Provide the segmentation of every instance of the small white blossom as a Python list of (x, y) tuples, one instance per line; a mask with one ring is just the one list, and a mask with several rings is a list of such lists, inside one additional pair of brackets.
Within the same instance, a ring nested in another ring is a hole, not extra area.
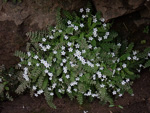
[(66, 78), (69, 79), (70, 77), (70, 75), (66, 75)]
[(52, 47), (50, 45), (46, 45), (46, 49), (50, 49)]
[(40, 90), (36, 92), (38, 93), (36, 94), (41, 94), (45, 91), (42, 90)]
[(84, 26), (83, 22), (82, 24), (81, 22), (80, 27), (83, 28)]
[(100, 21), (104, 22), (106, 20), (104, 18), (100, 18)]
[(57, 54), (57, 51), (55, 50), (54, 49), (53, 54)]
[(104, 39), (107, 39), (109, 37), (106, 35), (105, 34)]
[(116, 45), (120, 47), (122, 45), (119, 43)]
[(88, 8), (86, 8), (86, 12), (90, 12), (90, 9)]
[(64, 50), (65, 50), (65, 46), (62, 46), (61, 49)]
[(59, 30), (60, 34), (62, 31), (63, 30)]
[(78, 30), (78, 26), (74, 26), (74, 30), (77, 31)]
[(106, 27), (106, 24), (104, 22), (103, 27)]
[(82, 14), (82, 18), (85, 18), (87, 16), (83, 15)]
[(101, 41), (102, 39), (102, 37), (98, 37), (98, 41)]
[(100, 87), (103, 88), (106, 86), (103, 84), (101, 84)]
[(46, 40), (46, 38), (42, 38), (42, 41), (45, 42)]
[(92, 42), (93, 38), (94, 37), (89, 37), (89, 41), (90, 39)]
[(67, 41), (68, 37), (67, 35), (66, 35), (64, 35), (64, 39), (66, 39)]
[(65, 55), (66, 53), (67, 52), (63, 51), (62, 50), (61, 55)]
[(88, 48), (91, 49), (92, 47), (91, 43), (89, 46), (88, 44)]
[(52, 96), (55, 94), (52, 92), (49, 94)]
[(113, 95), (117, 95), (115, 94), (118, 92), (114, 91), (112, 93)]
[(71, 22), (69, 19), (67, 22), (70, 26)]
[(65, 59), (63, 59), (62, 62), (65, 63), (68, 61)]
[(31, 62), (28, 62), (28, 66), (31, 66)]
[(73, 44), (70, 42), (68, 42), (67, 45), (70, 46)]
[(54, 39), (54, 36), (50, 35), (52, 36), (49, 36), (49, 39)]
[(43, 72), (48, 73), (48, 70), (47, 69)]
[(37, 63), (36, 65), (38, 68), (39, 64), (39, 63)]
[(38, 88), (35, 86), (32, 87), (34, 91), (35, 90)]
[(27, 52), (29, 58), (31, 55), (31, 53), (29, 52)]
[(69, 49), (68, 47), (69, 52), (72, 52), (73, 50), (74, 49), (70, 47)]
[(105, 34), (106, 36), (110, 36), (108, 35), (111, 33), (107, 32)]
[(78, 44), (76, 44), (75, 47), (78, 48), (81, 46)]
[(127, 84), (126, 83), (124, 80), (120, 83), (123, 85)]
[(128, 67), (127, 66), (125, 63), (121, 66), (124, 68)]
[(38, 56), (36, 55), (32, 58), (37, 59), (38, 59)]
[(82, 50), (82, 53), (86, 53), (86, 50)]
[(131, 60), (131, 57), (127, 57), (128, 60)]
[(148, 57), (150, 57), (150, 53), (148, 53)]
[(84, 10), (82, 7), (79, 12), (82, 13)]
[(53, 77), (53, 73), (50, 73), (49, 71), (48, 76)]

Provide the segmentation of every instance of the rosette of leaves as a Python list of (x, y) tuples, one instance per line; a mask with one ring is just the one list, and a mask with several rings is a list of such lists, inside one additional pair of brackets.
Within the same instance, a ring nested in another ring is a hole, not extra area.
[(89, 98), (89, 100), (93, 100), (95, 97), (104, 103), (108, 102), (113, 105), (113, 97), (121, 97), (124, 93), (126, 91), (132, 94), (131, 86), (132, 82), (137, 76), (143, 66), (142, 64), (146, 62), (145, 57), (150, 57), (148, 54), (150, 51), (150, 47), (145, 51), (141, 53), (137, 51), (133, 51), (134, 43), (129, 44), (125, 41), (120, 41), (120, 39), (117, 39), (118, 34), (115, 32), (110, 32), (110, 28), (111, 24), (105, 23), (105, 19), (101, 17), (101, 13), (97, 12), (96, 14), (92, 13), (90, 7), (85, 9), (81, 8), (79, 13), (63, 11), (58, 10), (57, 19), (57, 25), (54, 27), (48, 27), (48, 31), (35, 32), (31, 32), (27, 33), (31, 40), (27, 45), (27, 51), (26, 53), (18, 51), (14, 54), (19, 57), (20, 57), (21, 61), (18, 65), (22, 70), (22, 76), (20, 84), (16, 92), (21, 93), (27, 88), (31, 89), (31, 93), (36, 97), (41, 94), (44, 93), (46, 99), (49, 105), (54, 108), (57, 107), (52, 103), (54, 95), (61, 97), (66, 94), (72, 99), (76, 98), (80, 104), (83, 104), (85, 98)]

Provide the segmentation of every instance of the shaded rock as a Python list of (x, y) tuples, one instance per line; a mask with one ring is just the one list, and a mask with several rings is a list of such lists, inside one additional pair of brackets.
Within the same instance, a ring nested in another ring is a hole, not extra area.
[(103, 17), (107, 20), (118, 17), (123, 15), (128, 14), (135, 11), (139, 10), (139, 8), (144, 7), (144, 2), (145, 4), (146, 0), (130, 0), (126, 1), (122, 0), (93, 0), (93, 2), (97, 10), (97, 11), (101, 11), (103, 15)]

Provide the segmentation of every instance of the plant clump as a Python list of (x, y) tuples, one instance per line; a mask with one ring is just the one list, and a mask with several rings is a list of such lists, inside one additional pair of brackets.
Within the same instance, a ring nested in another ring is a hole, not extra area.
[(31, 41), (27, 45), (27, 51), (26, 53), (18, 51), (14, 54), (19, 57), (20, 57), (21, 61), (18, 65), (19, 68), (22, 69), (21, 73), (20, 84), (16, 91), (19, 94), (25, 91), (27, 88), (31, 90), (31, 94), (37, 97), (42, 94), (44, 94), (47, 101), (50, 106), (54, 108), (56, 107), (53, 103), (53, 99), (56, 94), (59, 97), (61, 97), (65, 94), (67, 94), (71, 100), (75, 98), (78, 100), (79, 104), (83, 104), (85, 98), (89, 98), (92, 101), (95, 97), (104, 103), (108, 102), (113, 105), (113, 97), (121, 97), (126, 91), (131, 94), (133, 93), (131, 86), (134, 79), (138, 77), (138, 74), (143, 67), (145, 62), (150, 58), (150, 48), (145, 49), (142, 53), (136, 50), (133, 50), (134, 44), (132, 43), (128, 44), (127, 41), (123, 41), (118, 38), (118, 34), (116, 32), (110, 31), (111, 23), (105, 23), (105, 19), (101, 17), (101, 12), (93, 13), (89, 7), (85, 9), (81, 8), (78, 13), (72, 12), (72, 14), (66, 11), (58, 11), (57, 20), (57, 25), (54, 27), (48, 27), (48, 31), (34, 32), (30, 32), (26, 34), (29, 36)]

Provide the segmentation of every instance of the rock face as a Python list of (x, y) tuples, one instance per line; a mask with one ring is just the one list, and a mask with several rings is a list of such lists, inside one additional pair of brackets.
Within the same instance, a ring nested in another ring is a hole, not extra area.
[(46, 28), (47, 25), (53, 25), (56, 23), (55, 18), (57, 7), (60, 7), (67, 10), (77, 10), (80, 8), (85, 6), (86, 2), (86, 0), (61, 0), (61, 3), (60, 0), (24, 0), (22, 3), (18, 4), (14, 4), (11, 2), (4, 3), (3, 0), (0, 0), (0, 65), (4, 64), (6, 67), (10, 67), (12, 65), (16, 64), (18, 61), (18, 59), (13, 56), (14, 52), (17, 50), (21, 50), (21, 48), (24, 48), (26, 43), (28, 40), (28, 39), (25, 35), (25, 33), (30, 31), (34, 31)]
[(93, 2), (97, 10), (97, 11), (101, 11), (105, 19), (107, 20), (121, 16), (127, 14), (131, 13), (138, 10), (143, 7), (145, 2), (147, 1), (145, 0), (93, 0)]

